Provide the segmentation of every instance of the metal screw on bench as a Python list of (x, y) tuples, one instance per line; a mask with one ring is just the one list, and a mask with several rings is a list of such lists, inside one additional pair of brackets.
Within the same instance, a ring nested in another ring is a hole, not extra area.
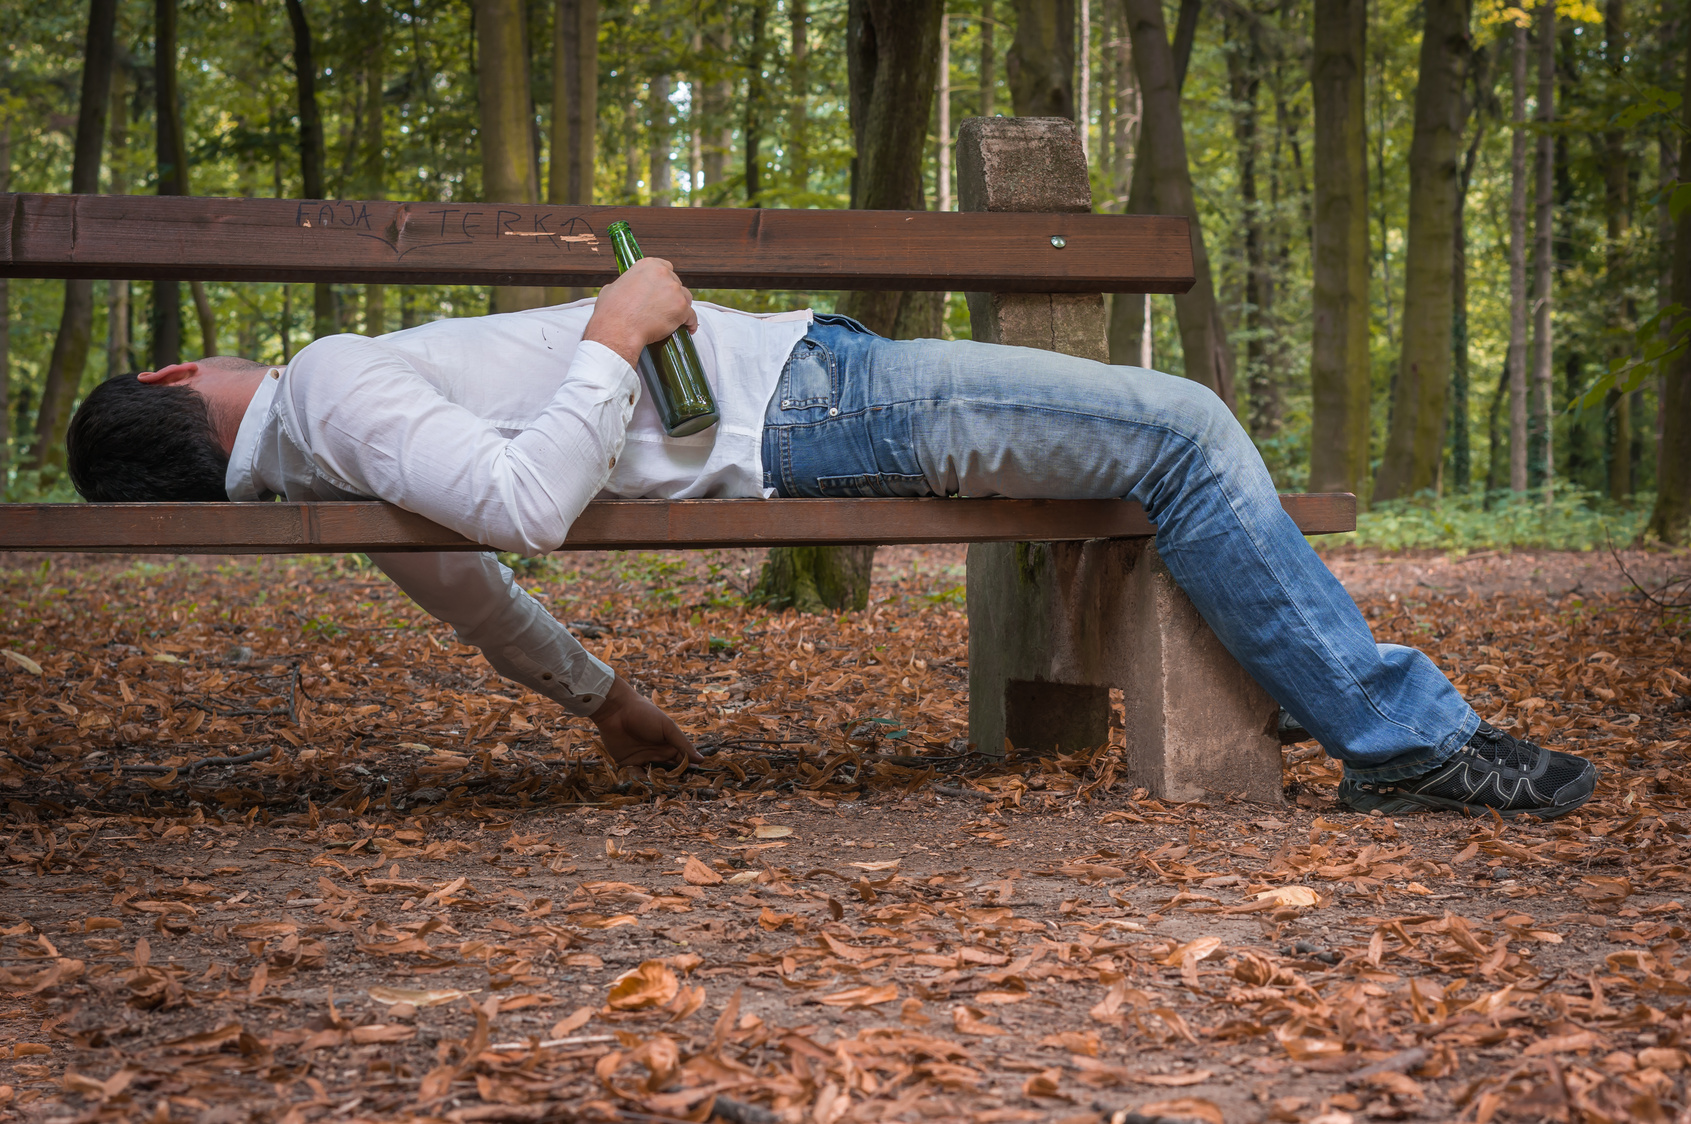
[(1066, 241), (1064, 237), (1059, 235), (1054, 235), (1050, 237), (1050, 243), (1054, 248), (1061, 249), (1066, 246)]
[[(689, 332), (684, 325), (667, 338), (644, 349), (638, 367), (659, 414), (665, 433), (672, 437), (692, 435), (716, 424), (719, 419), (718, 408)], [(620, 274), (632, 267), (643, 255), (628, 223), (618, 220), (607, 227)]]

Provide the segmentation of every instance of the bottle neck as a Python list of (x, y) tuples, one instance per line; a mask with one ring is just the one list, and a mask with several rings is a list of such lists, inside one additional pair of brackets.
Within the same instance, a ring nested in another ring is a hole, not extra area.
[(637, 243), (630, 232), (625, 230), (616, 230), (611, 233), (612, 247), (620, 272), (626, 271), (637, 261), (641, 260), (643, 256)]

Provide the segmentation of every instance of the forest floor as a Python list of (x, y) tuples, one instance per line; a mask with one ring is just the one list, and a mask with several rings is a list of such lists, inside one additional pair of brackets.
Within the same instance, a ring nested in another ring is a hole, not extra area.
[(1617, 569), (1658, 583), (1689, 568), (1686, 556), (1514, 553), (1456, 559), (1339, 553), (1329, 558), (1384, 638), (1427, 649), (1488, 719), (1599, 762), (1603, 780), (1591, 805), (1554, 824), (1354, 815), (1331, 801), (1339, 770), (1312, 745), (1287, 748), (1286, 804), (1159, 803), (1121, 777), (1121, 743), (1066, 755), (991, 759), (968, 751), (961, 549), (883, 549), (871, 610), (830, 620), (744, 607), (756, 552), (559, 556), (525, 581), (714, 753), (686, 775), (611, 772), (594, 753), (590, 725), (508, 685), (379, 577), (346, 559), (121, 559), (0, 556), (0, 843), (0, 1113), (34, 1121), (676, 1120), (830, 1124), (871, 1119), (1005, 1121), (1687, 1120), (1691, 1044), (1685, 896), (1691, 892), (1691, 709), (1683, 621), (1665, 620)]

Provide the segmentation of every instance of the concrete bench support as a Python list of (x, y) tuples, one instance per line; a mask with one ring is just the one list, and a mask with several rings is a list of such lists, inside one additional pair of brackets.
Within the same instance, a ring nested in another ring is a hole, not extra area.
[[(975, 544), (969, 548), (967, 590), (970, 625), (970, 738), (989, 753), (1009, 741), (1019, 748), (1098, 746), (1107, 740), (1113, 689), (1120, 691), (1131, 779), (1161, 798), (1182, 800), (1242, 792), (1251, 800), (1274, 804), (1282, 800), (1281, 757), (1276, 731), (1277, 705), (1232, 658), (1169, 575), (1149, 539), (1059, 543)], [(1091, 197), (1082, 150), (1071, 122), (1057, 118), (992, 118), (966, 121), (958, 139), (959, 201), (963, 210), (1045, 212), (1090, 211)], [(974, 338), (1098, 358), (1106, 356), (1103, 297), (1001, 294), (968, 294)]]

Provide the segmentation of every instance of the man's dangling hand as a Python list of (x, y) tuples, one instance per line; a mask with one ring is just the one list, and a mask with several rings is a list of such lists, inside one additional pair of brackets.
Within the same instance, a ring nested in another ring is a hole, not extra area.
[(590, 718), (598, 728), (605, 749), (617, 767), (657, 764), (670, 766), (680, 763), (698, 764), (704, 760), (675, 722), (666, 714), (634, 689), (625, 679), (618, 677), (600, 707)]

